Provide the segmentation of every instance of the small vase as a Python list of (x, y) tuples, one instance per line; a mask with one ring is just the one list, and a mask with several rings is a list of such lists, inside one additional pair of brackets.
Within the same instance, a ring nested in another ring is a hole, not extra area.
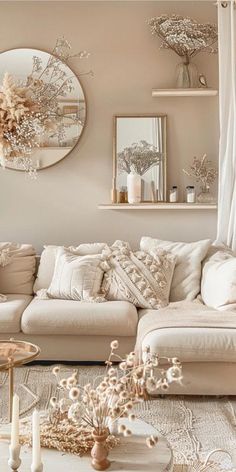
[(105, 470), (110, 466), (110, 462), (107, 458), (108, 454), (108, 450), (106, 444), (106, 440), (109, 435), (109, 430), (107, 429), (98, 434), (94, 431), (93, 436), (95, 443), (91, 451), (92, 463), (93, 468), (96, 470), (101, 471)]
[(186, 57), (184, 61), (177, 66), (177, 70), (176, 87), (179, 88), (195, 88), (197, 87), (197, 83), (198, 73), (196, 65), (190, 62), (188, 57)]
[(197, 198), (197, 202), (201, 204), (216, 204), (216, 198), (210, 193), (210, 189), (209, 186), (203, 186), (202, 188), (201, 186), (201, 191), (198, 195)]
[(127, 177), (128, 198), (128, 203), (133, 204), (142, 202), (141, 201), (141, 186), (142, 182), (141, 177), (140, 175), (133, 171), (131, 171), (131, 172)]

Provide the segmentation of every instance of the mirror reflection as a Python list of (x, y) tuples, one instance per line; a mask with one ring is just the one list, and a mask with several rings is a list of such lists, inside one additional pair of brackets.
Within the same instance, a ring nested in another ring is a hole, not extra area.
[[(39, 170), (52, 165), (64, 158), (76, 145), (82, 133), (86, 118), (86, 105), (84, 93), (78, 78), (67, 65), (57, 57), (49, 53), (34, 49), (20, 48), (7, 51), (0, 54), (0, 82), (3, 88), (14, 86), (22, 89), (22, 95), (24, 99), (28, 92), (31, 101), (37, 104), (37, 110), (33, 109), (34, 115), (35, 136), (33, 149), (27, 151), (27, 142), (19, 155), (19, 148), (14, 154), (14, 142), (6, 158), (6, 167), (21, 170), (26, 170), (28, 152), (33, 167)], [(28, 128), (30, 124), (29, 115), (27, 124)]]
[(166, 116), (162, 115), (149, 115), (147, 116), (116, 116), (115, 119), (114, 147), (115, 151), (114, 162), (114, 176), (118, 193), (124, 194), (127, 189), (127, 177), (132, 173), (138, 174), (141, 178), (141, 202), (154, 202), (166, 200)]

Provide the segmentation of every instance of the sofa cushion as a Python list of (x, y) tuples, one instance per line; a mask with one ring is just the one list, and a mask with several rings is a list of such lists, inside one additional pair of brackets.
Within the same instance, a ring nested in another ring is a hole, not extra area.
[(107, 299), (110, 300), (124, 300), (129, 301), (137, 307), (158, 309), (167, 305), (169, 301), (169, 293), (176, 259), (174, 255), (160, 249), (156, 249), (151, 255), (143, 251), (132, 252), (128, 243), (121, 241), (116, 241), (107, 252), (109, 253), (105, 266), (106, 271), (102, 287)]
[(0, 266), (0, 293), (7, 294), (11, 293), (20, 294), (31, 295), (33, 292), (34, 277), (36, 262), (36, 254), (34, 249), (31, 245), (11, 243), (0, 243), (0, 253), (3, 249), (8, 251), (9, 261), (4, 267)]
[(200, 293), (201, 267), (201, 262), (205, 257), (212, 241), (208, 240), (204, 240), (191, 243), (179, 242), (164, 241), (148, 237), (144, 237), (141, 239), (140, 246), (141, 250), (151, 253), (157, 248), (162, 248), (167, 251), (172, 253), (177, 256), (170, 293), (170, 301), (172, 302), (186, 299), (189, 300), (193, 300)]
[[(195, 328), (180, 328), (169, 328), (151, 331), (144, 337), (142, 344), (142, 349), (149, 345), (152, 352), (154, 353), (158, 352), (159, 356), (174, 357), (178, 357), (183, 362), (236, 362), (236, 329), (222, 328)], [(221, 312), (218, 316), (222, 316)]]
[(21, 316), (25, 309), (29, 304), (32, 299), (32, 297), (28, 295), (14, 294), (8, 294), (7, 299), (4, 303), (0, 303), (0, 332), (1, 338), (3, 334), (11, 333), (11, 334), (15, 333), (19, 333), (21, 330)]
[(208, 306), (220, 309), (229, 305), (229, 310), (233, 310), (233, 306), (236, 302), (236, 257), (234, 257), (230, 251), (223, 248), (224, 249), (219, 249), (214, 253), (208, 257), (204, 264), (202, 272), (201, 291), (202, 300)]
[[(51, 283), (54, 271), (57, 252), (58, 249), (62, 249), (63, 246), (50, 245), (46, 245), (41, 255), (37, 276), (34, 286), (34, 293), (42, 289), (48, 289)], [(106, 243), (89, 243), (87, 244), (81, 244), (76, 247), (72, 246), (65, 248), (69, 250), (73, 253), (82, 256), (87, 255), (100, 254), (105, 247), (106, 247)]]
[(29, 334), (38, 334), (81, 335), (126, 336), (136, 336), (136, 331), (138, 318), (136, 308), (131, 304), (127, 302), (107, 302), (98, 304), (68, 300), (53, 299), (45, 300), (35, 298), (24, 312), (22, 319), (22, 332)]
[(102, 264), (103, 260), (101, 255), (95, 255), (79, 256), (68, 251), (60, 247), (57, 252), (54, 272), (52, 280), (47, 292), (49, 298), (66, 299), (70, 299), (79, 301), (96, 302), (103, 302), (107, 301), (101, 296), (101, 285), (104, 272), (102, 268)]

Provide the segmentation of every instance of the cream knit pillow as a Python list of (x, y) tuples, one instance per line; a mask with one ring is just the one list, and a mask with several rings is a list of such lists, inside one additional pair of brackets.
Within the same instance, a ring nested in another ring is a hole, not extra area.
[(101, 302), (106, 300), (100, 294), (103, 275), (102, 262), (103, 264), (103, 257), (99, 255), (78, 256), (60, 247), (57, 251), (57, 253), (54, 272), (50, 286), (47, 291), (47, 295), (51, 298), (69, 299), (81, 301), (96, 302)]
[(169, 301), (169, 292), (175, 264), (175, 256), (160, 249), (155, 251), (152, 256), (142, 251), (132, 252), (128, 244), (121, 241), (116, 241), (111, 247), (109, 251), (109, 259), (104, 265), (106, 269), (102, 286), (102, 290), (108, 300), (126, 300), (141, 308), (152, 308), (157, 309), (166, 306)]

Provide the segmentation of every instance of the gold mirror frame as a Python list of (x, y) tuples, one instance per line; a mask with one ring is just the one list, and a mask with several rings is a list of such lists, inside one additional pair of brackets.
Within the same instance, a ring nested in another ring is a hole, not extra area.
[(117, 114), (113, 116), (113, 176), (112, 183), (113, 191), (115, 190), (117, 193), (117, 134), (117, 119), (122, 118), (162, 118), (164, 119), (163, 134), (163, 140), (164, 152), (163, 150), (164, 158), (164, 166), (163, 189), (163, 200), (157, 200), (163, 202), (167, 202), (167, 115), (163, 113), (154, 113), (148, 114), (142, 113), (144, 114)]
[[(71, 154), (71, 152), (75, 149), (82, 137), (87, 123), (87, 114), (88, 116), (87, 107), (87, 100), (83, 85), (81, 83), (77, 75), (70, 66), (55, 55), (50, 52), (43, 49), (26, 47), (22, 46), (23, 47), (12, 48), (1, 51), (0, 54), (1, 55), (8, 52), (18, 50), (23, 50), (21, 49), (32, 51), (37, 51), (45, 53), (54, 57), (59, 60), (68, 68), (78, 81), (81, 88), (83, 94), (85, 107), (85, 111), (84, 124), (81, 132), (76, 142), (66, 154), (57, 161), (43, 167), (37, 169), (37, 171), (39, 171), (52, 167), (60, 162)], [(25, 170), (20, 168), (15, 168), (8, 165), (6, 165), (6, 169), (14, 171), (25, 172)]]

